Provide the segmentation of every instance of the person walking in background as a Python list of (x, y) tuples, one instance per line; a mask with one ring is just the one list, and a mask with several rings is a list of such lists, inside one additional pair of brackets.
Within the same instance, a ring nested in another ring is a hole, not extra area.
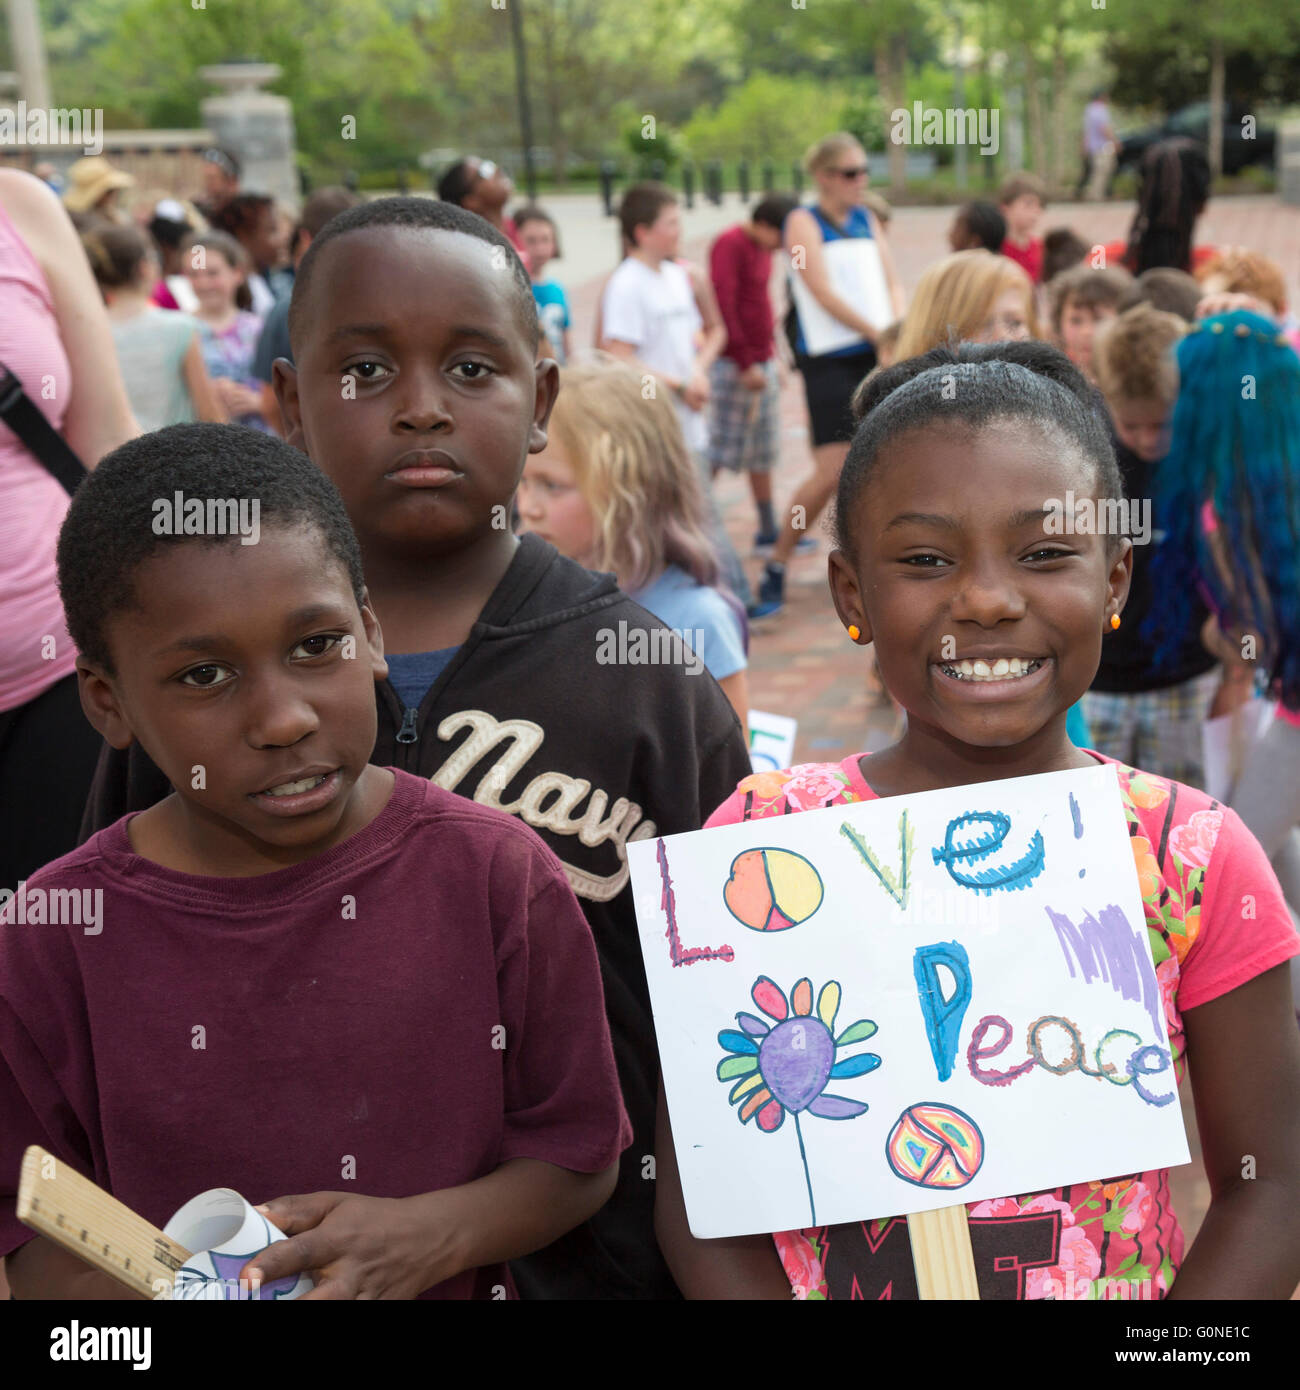
[(728, 339), (711, 372), (711, 425), (708, 457), (713, 471), (746, 469), (758, 516), (757, 547), (770, 547), (779, 539), (772, 499), (772, 474), (779, 456), (780, 390), (773, 338), (774, 318), (769, 292), (773, 253), (780, 248), (785, 218), (799, 205), (790, 195), (768, 195), (756, 205), (750, 220), (721, 233), (710, 250), (710, 277)]
[(145, 234), (134, 226), (109, 226), (82, 234), (82, 242), (106, 305), (118, 361), (134, 415), (144, 431), (200, 420), (225, 423), (229, 418), (216, 393), (202, 356), (197, 322), (190, 315), (157, 307), (150, 298), (159, 268)]
[(854, 426), (849, 404), (856, 387), (876, 364), (875, 341), (888, 322), (872, 322), (835, 289), (824, 247), (841, 240), (870, 239), (876, 243), (895, 319), (903, 314), (904, 300), (887, 242), (875, 216), (862, 204), (869, 172), (866, 153), (855, 137), (842, 131), (824, 138), (809, 149), (803, 163), (817, 185), (817, 202), (791, 211), (784, 224), (784, 245), (791, 258), (791, 276), (797, 276), (818, 306), (857, 337), (851, 344), (812, 356), (798, 310), (793, 303), (787, 321), (797, 368), (803, 377), (813, 454), (813, 471), (792, 497), (788, 515), (763, 574), (757, 602), (750, 615), (763, 618), (779, 611), (785, 603), (786, 566), (798, 543), (823, 512), (834, 493)]
[(571, 314), (563, 286), (544, 273), (546, 265), (561, 256), (557, 229), (551, 216), (535, 204), (516, 210), (515, 223), (528, 254), (528, 263), (540, 324), (551, 349), (550, 355), (563, 367), (567, 362), (570, 354)]
[[(67, 630), (57, 585), (55, 555), (58, 532), (70, 502), (64, 487), (6, 424), (0, 423), (0, 888), (12, 890), (42, 864), (72, 849), (101, 743), (82, 715), (74, 671), (76, 652)], [(38, 179), (20, 170), (0, 169), (0, 363), (14, 374), (28, 398), (85, 464), (93, 468), (101, 457), (139, 432), (116, 363), (108, 317), (75, 231), (56, 196)]]
[(1094, 92), (1084, 112), (1081, 144), (1082, 168), (1075, 195), (1079, 199), (1086, 195), (1088, 199), (1096, 201), (1108, 196), (1116, 161), (1116, 139), (1111, 123), (1106, 90), (1100, 89)]

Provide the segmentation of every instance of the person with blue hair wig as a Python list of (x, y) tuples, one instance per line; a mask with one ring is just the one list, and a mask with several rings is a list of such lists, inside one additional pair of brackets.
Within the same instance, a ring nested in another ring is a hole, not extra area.
[(1170, 450), (1158, 469), (1156, 490), (1167, 537), (1154, 578), (1156, 599), (1145, 630), (1163, 651), (1182, 626), (1199, 590), (1214, 615), (1206, 630), (1207, 645), (1225, 660), (1226, 678), (1247, 699), (1252, 688), (1278, 702), (1276, 720), (1249, 753), (1233, 793), (1233, 805), (1270, 856), (1293, 911), (1300, 902), (1300, 850), (1292, 833), (1300, 817), (1300, 359), (1271, 319), (1241, 310), (1206, 319), (1182, 340), (1177, 353), (1181, 387), (1173, 418)]

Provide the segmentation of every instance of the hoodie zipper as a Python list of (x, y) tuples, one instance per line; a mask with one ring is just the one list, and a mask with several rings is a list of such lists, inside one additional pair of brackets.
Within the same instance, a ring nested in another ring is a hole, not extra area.
[(405, 706), (401, 726), (396, 736), (396, 741), (401, 744), (413, 744), (418, 742), (419, 736), (417, 725), (417, 709)]

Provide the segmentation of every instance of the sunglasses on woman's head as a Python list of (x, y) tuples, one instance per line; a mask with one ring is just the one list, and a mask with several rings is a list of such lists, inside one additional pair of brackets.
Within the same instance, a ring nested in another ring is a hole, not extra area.
[(477, 169), (478, 178), (482, 181), (491, 180), (497, 171), (497, 166), (492, 160), (483, 160), (478, 164)]

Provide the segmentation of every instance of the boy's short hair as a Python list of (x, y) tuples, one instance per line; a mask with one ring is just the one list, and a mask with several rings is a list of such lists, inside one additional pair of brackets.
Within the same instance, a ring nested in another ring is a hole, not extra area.
[(555, 249), (554, 259), (562, 259), (562, 254), (558, 229), (553, 217), (539, 205), (530, 203), (522, 206), (513, 213), (513, 220), (517, 229), (521, 231), (527, 223), (539, 221), (545, 223), (551, 228)]
[(997, 199), (999, 206), (1004, 207), (1023, 195), (1031, 194), (1042, 203), (1046, 203), (1046, 185), (1040, 177), (1029, 172), (1021, 171), (1007, 177), (1000, 186)]
[(1280, 315), (1286, 312), (1287, 298), (1285, 282), (1281, 269), (1275, 262), (1259, 253), (1244, 247), (1225, 247), (1196, 270), (1195, 277), (1202, 285), (1212, 277), (1225, 281), (1219, 288), (1224, 292), (1249, 294), (1268, 303), (1276, 314)]
[(176, 493), (206, 502), (258, 501), (258, 528), (313, 526), (347, 573), (359, 606), (364, 594), (360, 549), (339, 493), (329, 478), (302, 453), (274, 436), (237, 425), (198, 423), (171, 426), (130, 440), (104, 457), (75, 492), (60, 532), (57, 549), (58, 582), (70, 635), (82, 655), (112, 675), (115, 670), (105, 631), (111, 618), (135, 604), (135, 575), (140, 566), (166, 548), (186, 544), (241, 544), (241, 535), (180, 535), (154, 532), (159, 500), (172, 504)]
[(1122, 301), (1132, 286), (1132, 277), (1124, 270), (1117, 268), (1095, 269), (1081, 264), (1054, 277), (1049, 291), (1051, 328), (1059, 334), (1063, 314), (1069, 301), (1089, 309), (1110, 308), (1118, 312)]
[(973, 200), (961, 205), (956, 217), (979, 242), (981, 247), (995, 254), (1000, 251), (1007, 234), (1006, 221), (997, 205), (986, 200)]
[(798, 199), (790, 194), (768, 194), (755, 205), (750, 218), (755, 222), (782, 232), (787, 216), (800, 205)]
[(1092, 247), (1069, 227), (1053, 228), (1046, 232), (1043, 238), (1042, 282), (1045, 286), (1060, 274), (1085, 260)]
[(660, 182), (648, 181), (633, 185), (627, 189), (619, 205), (618, 216), (623, 236), (630, 247), (636, 248), (635, 228), (652, 225), (665, 207), (676, 204), (678, 200), (676, 193), (666, 185)]
[(1195, 322), (1197, 306), (1203, 296), (1203, 291), (1195, 279), (1186, 272), (1170, 267), (1157, 267), (1145, 271), (1132, 282), (1120, 306), (1121, 313), (1139, 304), (1148, 304), (1159, 311), (1175, 314), (1189, 324)]
[(511, 276), (517, 321), (534, 356), (539, 342), (540, 329), (530, 277), (510, 239), (481, 216), (452, 203), (417, 197), (387, 197), (364, 202), (333, 217), (311, 243), (296, 272), (289, 309), (289, 332), (295, 360), (300, 356), (300, 331), (314, 276), (314, 269), (324, 246), (347, 233), (381, 227), (391, 227), (454, 232), (469, 235), (502, 250)]
[(1178, 372), (1173, 348), (1187, 330), (1186, 324), (1175, 315), (1159, 311), (1146, 304), (1139, 304), (1103, 325), (1093, 344), (1092, 363), (1099, 387), (1108, 401), (1156, 400), (1169, 407), (1175, 402), (1178, 390)]

